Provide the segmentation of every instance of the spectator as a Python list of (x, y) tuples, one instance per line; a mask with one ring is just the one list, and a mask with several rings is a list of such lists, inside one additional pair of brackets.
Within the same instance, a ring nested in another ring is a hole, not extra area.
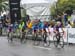
[(26, 14), (25, 21), (28, 21), (30, 19), (28, 14), (27, 16)]
[(62, 17), (59, 15), (58, 14), (56, 21), (58, 21), (62, 22)]
[(55, 21), (50, 21), (50, 26), (53, 27), (54, 27), (55, 23)]
[(75, 28), (75, 19), (73, 23), (73, 28)]
[(2, 18), (0, 13), (0, 20)]
[(4, 21), (4, 26), (7, 27), (11, 22), (12, 21), (8, 18), (7, 17)]
[(68, 21), (68, 16), (65, 12), (64, 15), (64, 21), (65, 27), (67, 25)]
[(69, 21), (68, 20), (68, 25), (65, 27), (69, 28), (72, 28), (71, 22)]
[(6, 15), (4, 13), (3, 18), (4, 19), (6, 19)]

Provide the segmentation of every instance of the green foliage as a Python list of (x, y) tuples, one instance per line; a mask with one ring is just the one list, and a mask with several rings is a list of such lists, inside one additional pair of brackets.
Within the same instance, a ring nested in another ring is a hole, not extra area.
[(24, 9), (21, 9), (21, 17), (25, 17), (26, 15), (26, 9), (22, 8)]
[[(62, 13), (61, 14), (67, 10), (75, 10), (75, 0), (58, 0), (56, 4), (57, 5), (54, 5), (51, 7), (51, 14), (58, 14)], [(54, 11), (53, 13), (52, 11), (53, 9)], [(56, 7), (56, 8), (53, 7), (57, 6)], [(57, 12), (58, 13), (56, 13), (56, 12)]]
[(8, 3), (5, 2), (9, 0), (0, 0), (0, 12), (7, 9)]

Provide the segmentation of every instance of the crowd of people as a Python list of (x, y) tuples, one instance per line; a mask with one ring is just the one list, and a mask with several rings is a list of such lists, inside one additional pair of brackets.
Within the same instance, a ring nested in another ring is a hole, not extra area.
[[(63, 15), (58, 15), (53, 19), (49, 21), (41, 21), (40, 19), (36, 19), (32, 20), (29, 19), (25, 21), (26, 20), (22, 20), (18, 23), (16, 20), (13, 24), (13, 28), (17, 28), (22, 30), (23, 29), (27, 29), (27, 28), (31, 30), (33, 30), (33, 34), (35, 30), (38, 29), (44, 31), (42, 30), (49, 27), (53, 28), (57, 27), (55, 28), (75, 28), (75, 20), (73, 21), (71, 21), (71, 16), (66, 13), (61, 14)], [(2, 23), (3, 27), (7, 27), (11, 28), (9, 27), (11, 24), (11, 19), (10, 19), (4, 15), (2, 18), (0, 15), (0, 26)], [(2, 19), (3, 18), (5, 19)]]
[[(58, 15), (53, 19), (49, 21), (41, 21), (40, 19), (36, 19), (32, 20), (28, 18), (27, 20), (23, 20), (23, 19), (18, 22), (16, 20), (12, 25), (11, 23), (11, 19), (7, 18), (3, 20), (0, 20), (0, 26), (1, 30), (3, 26), (4, 27), (8, 29), (9, 31), (9, 33), (13, 31), (20, 30), (22, 31), (20, 32), (24, 32), (25, 30), (29, 30), (27, 31), (32, 33), (33, 36), (36, 32), (40, 33), (40, 31), (43, 35), (45, 33), (43, 32), (49, 33), (50, 35), (51, 31), (57, 34), (55, 35), (58, 36), (59, 36), (61, 31), (62, 32), (64, 33), (63, 27), (64, 28), (75, 28), (75, 21), (71, 21), (71, 16), (70, 16), (65, 13), (62, 15)], [(44, 42), (46, 43), (46, 37)], [(59, 38), (58, 42), (60, 40), (60, 36)]]
[(66, 14), (68, 13), (64, 13), (61, 15), (57, 15), (55, 19), (55, 23), (56, 22), (58, 21), (62, 23), (63, 28), (75, 28), (75, 20), (72, 19), (75, 19), (71, 17), (73, 16)]

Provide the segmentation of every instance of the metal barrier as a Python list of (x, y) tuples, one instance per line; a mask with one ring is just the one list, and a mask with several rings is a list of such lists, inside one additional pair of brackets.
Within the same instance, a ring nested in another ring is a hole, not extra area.
[[(68, 43), (66, 42), (68, 42), (68, 38), (67, 34), (68, 36), (67, 29), (68, 28), (63, 28), (64, 32), (63, 36), (64, 42)], [(52, 31), (50, 31), (50, 35), (48, 36), (51, 42), (52, 41), (53, 41), (54, 32)]]
[(2, 27), (2, 35), (5, 35), (6, 37), (8, 29), (4, 27), (3, 29)]
[(68, 28), (68, 43), (75, 43), (75, 28)]
[[(75, 43), (75, 28), (63, 28), (64, 32), (63, 38), (65, 43)], [(2, 28), (2, 35), (5, 35), (6, 37), (7, 33), (7, 28)], [(52, 31), (51, 34), (48, 36), (51, 41), (53, 41), (53, 35), (54, 35)]]
[[(64, 33), (63, 38), (65, 43), (74, 43), (75, 45), (75, 28), (62, 28), (64, 29)], [(49, 35), (50, 40), (53, 41), (53, 37), (53, 33), (51, 33), (52, 35)]]

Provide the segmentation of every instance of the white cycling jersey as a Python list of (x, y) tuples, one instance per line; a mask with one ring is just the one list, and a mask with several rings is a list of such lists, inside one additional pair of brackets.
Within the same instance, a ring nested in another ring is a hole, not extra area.
[(49, 32), (48, 28), (46, 28), (46, 32)]
[(53, 28), (49, 27), (49, 32), (53, 32), (55, 30)]
[(63, 32), (63, 28), (59, 28), (59, 32), (62, 33)]

